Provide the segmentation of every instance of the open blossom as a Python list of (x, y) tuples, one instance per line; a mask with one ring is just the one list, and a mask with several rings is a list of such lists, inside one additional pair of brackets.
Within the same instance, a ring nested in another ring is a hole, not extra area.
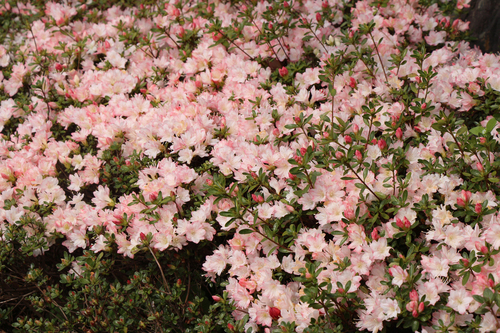
[(454, 290), (450, 291), (450, 297), (449, 295), (447, 306), (451, 307), (453, 309), (461, 314), (463, 314), (466, 312), (469, 305), (473, 300), (473, 299), (469, 293), (464, 289), (466, 288), (459, 288), (458, 290)]

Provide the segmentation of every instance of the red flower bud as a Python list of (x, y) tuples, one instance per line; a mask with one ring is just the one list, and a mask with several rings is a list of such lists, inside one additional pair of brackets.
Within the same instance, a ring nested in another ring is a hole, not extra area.
[(463, 199), (459, 197), (458, 199), (457, 197), (457, 203), (456, 205), (460, 207), (465, 207), (466, 204), (465, 203)]
[(344, 155), (341, 151), (337, 151), (335, 154), (335, 157), (340, 160), (341, 159), (345, 156)]
[(140, 236), (141, 241), (147, 240), (146, 239), (146, 235), (142, 232), (141, 231)]
[(285, 8), (289, 8), (289, 4), (286, 0), (283, 4), (284, 9)]
[(355, 155), (359, 162), (360, 161), (364, 158), (363, 157), (360, 151), (358, 150), (356, 150)]
[(303, 157), (306, 153), (307, 151), (307, 149), (303, 147), (301, 148), (300, 149), (300, 153)]
[(380, 237), (378, 233), (378, 230), (377, 229), (373, 229), (371, 233), (371, 236), (374, 241), (378, 240)]
[(232, 332), (234, 330), (234, 326), (232, 324), (228, 323), (227, 325), (228, 329), (230, 329)]
[(387, 148), (387, 144), (385, 140), (384, 139), (380, 139), (378, 142), (378, 147), (379, 145), (380, 150), (385, 150), (383, 149)]
[(352, 77), (350, 77), (350, 79), (349, 86), (354, 89), (356, 86), (356, 80)]
[(212, 295), (212, 299), (216, 302), (220, 302), (221, 301), (221, 297), (214, 295), (213, 297)]
[(286, 77), (284, 76), (288, 75), (288, 69), (286, 67), (282, 67), (282, 68), (278, 70), (281, 77)]
[(398, 128), (395, 133), (396, 137), (400, 140), (402, 139), (403, 135), (401, 128)]
[(316, 13), (316, 19), (319, 23), (320, 22), (322, 17), (320, 13)]
[(57, 71), (61, 71), (63, 70), (63, 66), (59, 63), (58, 62), (55, 66), (55, 68)]
[(460, 260), (462, 264), (464, 267), (468, 267), (470, 263), (468, 259), (463, 258)]
[(280, 309), (279, 309), (275, 307), (270, 307), (269, 309), (269, 313), (273, 320), (277, 320), (281, 317), (281, 313)]
[(346, 135), (344, 139), (346, 140), (344, 141), (348, 144), (351, 144), (352, 143), (352, 139), (351, 136), (347, 135)]
[(418, 311), (421, 312), (424, 310), (425, 306), (423, 302), (420, 302), (419, 306), (418, 307)]
[(484, 168), (482, 164), (479, 162), (476, 163), (477, 168), (480, 172), (484, 172)]
[(482, 211), (482, 204), (480, 203), (476, 203), (475, 208), (475, 210), (476, 214), (480, 214)]
[(353, 127), (353, 131), (356, 135), (359, 131), (359, 126), (356, 124), (354, 124)]

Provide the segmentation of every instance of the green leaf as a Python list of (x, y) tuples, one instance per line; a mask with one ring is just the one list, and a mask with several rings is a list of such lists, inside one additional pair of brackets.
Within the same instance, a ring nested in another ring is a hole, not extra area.
[(497, 124), (497, 120), (494, 118), (493, 118), (489, 120), (486, 126), (486, 132), (489, 133), (491, 132), (496, 125)]
[(477, 136), (483, 135), (485, 129), (483, 127), (479, 126), (478, 126), (476, 127), (475, 127), (469, 130), (469, 132)]
[(253, 230), (249, 229), (243, 229), (239, 231), (239, 234), (249, 234), (254, 232)]

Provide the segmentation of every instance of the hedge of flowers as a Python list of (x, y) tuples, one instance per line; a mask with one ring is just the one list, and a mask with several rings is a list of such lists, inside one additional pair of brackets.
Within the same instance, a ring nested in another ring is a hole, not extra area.
[(498, 210), (500, 172), (500, 57), (471, 48), (466, 41), (468, 24), (454, 17), (468, 5), (469, 0), (275, 0), (190, 1), (186, 0), (142, 2), (83, 1), (47, 2), (3, 1), (1, 6), (0, 55), (0, 226), (1, 328), (21, 332), (393, 332), (497, 332), (500, 328), (500, 216)]

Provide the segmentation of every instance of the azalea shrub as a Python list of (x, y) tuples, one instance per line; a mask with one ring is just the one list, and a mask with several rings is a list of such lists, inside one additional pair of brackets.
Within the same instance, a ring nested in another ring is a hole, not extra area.
[(495, 332), (500, 329), (500, 216), (498, 211), (500, 171), (500, 58), (468, 46), (468, 23), (455, 18), (470, 6), (468, 0), (354, 0), (178, 1), (79, 1), (51, 2), (3, 1), (0, 5), (0, 56), (0, 276), (0, 329), (17, 332), (423, 332)]

